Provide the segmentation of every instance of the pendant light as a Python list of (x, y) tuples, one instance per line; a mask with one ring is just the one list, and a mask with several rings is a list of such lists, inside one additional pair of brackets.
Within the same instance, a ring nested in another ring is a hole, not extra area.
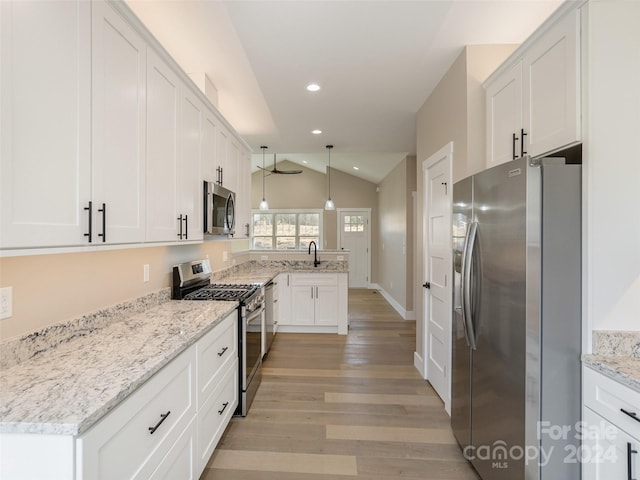
[(263, 153), (262, 172), (262, 199), (259, 205), (259, 210), (268, 210), (269, 208), (268, 204), (265, 198), (265, 150), (269, 147), (265, 146), (261, 146), (260, 149), (261, 147)]
[(328, 165), (328, 198), (325, 204), (324, 210), (335, 210), (335, 206), (333, 201), (331, 198), (331, 165), (330, 158), (331, 158), (330, 154), (331, 150), (333, 147), (333, 145), (327, 145), (326, 147), (329, 153), (328, 158), (329, 158)]

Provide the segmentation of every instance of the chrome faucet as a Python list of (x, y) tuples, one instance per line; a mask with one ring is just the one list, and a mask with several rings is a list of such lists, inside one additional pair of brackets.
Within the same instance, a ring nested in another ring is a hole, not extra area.
[(317, 245), (315, 241), (311, 241), (309, 244), (309, 248), (308, 253), (311, 254), (311, 247), (313, 244), (314, 248), (314, 267), (316, 267), (320, 264), (320, 260), (318, 260), (317, 255)]

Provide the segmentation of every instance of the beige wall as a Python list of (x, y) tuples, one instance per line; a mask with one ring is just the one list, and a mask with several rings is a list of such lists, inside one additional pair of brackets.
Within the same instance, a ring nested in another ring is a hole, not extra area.
[(422, 288), (424, 259), (423, 252), (423, 199), (424, 191), (422, 166), (423, 162), (449, 142), (453, 140), (453, 183), (484, 168), (486, 153), (485, 139), (486, 129), (485, 96), (481, 84), (508, 56), (518, 45), (477, 45), (465, 47), (459, 56), (417, 113), (416, 118), (417, 149), (416, 176), (417, 183), (416, 214), (416, 281), (414, 286), (416, 318), (416, 351), (421, 355), (425, 355), (423, 315), (424, 311)]
[[(292, 169), (302, 169), (304, 173), (297, 175), (270, 175), (265, 178), (265, 195), (270, 209), (318, 209), (323, 208), (327, 198), (327, 191), (326, 175), (287, 161), (277, 163), (279, 169), (287, 170)], [(331, 196), (334, 201), (336, 208), (371, 208), (371, 226), (372, 240), (371, 251), (376, 252), (378, 248), (378, 215), (376, 185), (372, 183), (334, 169), (331, 169)], [(323, 223), (324, 227), (324, 249), (337, 249), (337, 211), (324, 211)], [(252, 208), (257, 209), (262, 198), (262, 171), (252, 173)], [(378, 276), (378, 258), (372, 254), (371, 281), (376, 283)]]
[[(171, 285), (172, 266), (177, 263), (209, 256), (214, 271), (231, 265), (231, 254), (227, 262), (222, 261), (223, 253), (248, 249), (248, 240), (208, 241), (201, 244), (164, 247), (150, 247), (103, 251), (10, 257), (0, 258), (0, 287), (13, 286), (13, 317), (0, 321), (0, 339), (5, 339), (29, 333), (59, 322), (72, 319), (78, 316), (150, 293)], [(150, 265), (150, 280), (147, 284), (143, 282), (143, 264)]]
[(379, 201), (380, 237), (380, 247), (377, 252), (379, 268), (378, 283), (383, 290), (395, 300), (408, 316), (412, 316), (413, 308), (413, 294), (412, 290), (413, 276), (413, 192), (415, 188), (415, 157), (407, 157), (386, 176), (379, 185), (378, 197)]

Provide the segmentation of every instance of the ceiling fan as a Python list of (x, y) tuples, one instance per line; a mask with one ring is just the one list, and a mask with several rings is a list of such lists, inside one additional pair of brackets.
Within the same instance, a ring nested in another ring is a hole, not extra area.
[[(304, 172), (301, 170), (281, 170), (277, 169), (276, 164), (276, 154), (274, 153), (273, 169), (268, 169), (264, 168), (264, 161), (263, 161), (263, 165), (262, 167), (258, 166), (258, 169), (259, 168), (270, 174), (300, 174)], [(265, 149), (269, 147), (266, 146), (262, 146), (260, 147), (263, 151), (263, 159), (265, 158), (264, 157)]]

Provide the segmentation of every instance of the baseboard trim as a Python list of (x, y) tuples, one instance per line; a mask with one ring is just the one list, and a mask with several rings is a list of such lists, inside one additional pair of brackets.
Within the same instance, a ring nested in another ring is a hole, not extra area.
[(418, 371), (423, 379), (427, 379), (424, 371), (424, 363), (423, 358), (417, 353), (419, 352), (414, 352), (414, 366)]
[(378, 286), (378, 291), (382, 294), (385, 299), (404, 320), (415, 320), (415, 313), (414, 318), (410, 318), (410, 316), (406, 310), (387, 292), (383, 289)]

